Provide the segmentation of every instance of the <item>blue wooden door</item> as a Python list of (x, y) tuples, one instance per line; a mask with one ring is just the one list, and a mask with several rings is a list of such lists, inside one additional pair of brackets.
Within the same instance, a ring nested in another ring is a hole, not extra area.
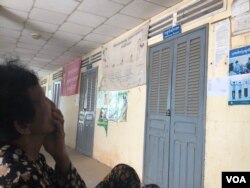
[(82, 73), (81, 78), (81, 88), (79, 102), (79, 112), (78, 116), (77, 133), (76, 146), (76, 150), (83, 154), (88, 156), (92, 156), (93, 148), (94, 131), (95, 115), (96, 98), (97, 76), (97, 69), (93, 69), (86, 72)]
[(164, 188), (199, 188), (203, 187), (204, 140), (204, 124), (205, 104), (206, 72), (205, 72), (207, 44), (206, 39), (207, 28), (204, 28), (185, 34), (179, 37), (165, 42), (149, 49), (149, 63), (147, 115), (145, 145), (144, 170), (144, 183), (155, 183)]

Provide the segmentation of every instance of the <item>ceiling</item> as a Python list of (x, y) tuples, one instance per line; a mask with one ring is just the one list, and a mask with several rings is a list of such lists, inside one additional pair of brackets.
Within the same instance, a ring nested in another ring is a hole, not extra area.
[(144, 22), (145, 21), (181, 1), (182, 0), (0, 0), (0, 57), (13, 56), (18, 56), (23, 63), (38, 73), (39, 77), (45, 76), (61, 67), (65, 64), (71, 62), (73, 59), (78, 58), (85, 54), (106, 43), (125, 32)]

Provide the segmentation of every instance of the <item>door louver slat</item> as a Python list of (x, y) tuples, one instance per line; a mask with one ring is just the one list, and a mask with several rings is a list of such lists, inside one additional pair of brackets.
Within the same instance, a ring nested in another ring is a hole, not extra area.
[(150, 112), (153, 113), (157, 113), (158, 111), (158, 89), (159, 77), (160, 59), (160, 51), (156, 51), (153, 55), (152, 60), (152, 69), (150, 77), (151, 77), (151, 81), (150, 86), (151, 84), (150, 96), (151, 100), (150, 105)]
[(161, 66), (160, 71), (160, 83), (159, 88), (160, 86), (159, 108), (159, 114), (165, 115), (167, 110), (166, 108), (167, 104), (168, 90), (168, 77), (169, 65), (170, 51), (167, 47), (166, 49), (163, 49), (162, 52)]
[(201, 53), (200, 48), (201, 50), (200, 43), (201, 43), (200, 38), (197, 38), (190, 41), (189, 67), (189, 71), (188, 76), (189, 74), (188, 81), (188, 91), (187, 96), (188, 94), (187, 101), (187, 115), (191, 115), (196, 116), (199, 114), (199, 104), (200, 98), (199, 94), (200, 84), (199, 86), (200, 80), (199, 81), (200, 73), (200, 58), (201, 60), (200, 53)]
[(184, 109), (185, 103), (185, 94), (186, 76), (185, 78), (186, 72), (186, 49), (187, 45), (186, 43), (182, 43), (178, 45), (177, 49), (177, 53), (176, 72), (176, 95), (175, 110), (175, 114), (183, 114), (185, 111), (185, 107)]
[[(95, 94), (96, 86), (96, 74), (92, 73), (92, 81), (91, 79), (92, 85), (91, 83), (92, 87), (91, 89), (92, 99), (94, 99), (96, 98), (96, 92)], [(95, 107), (95, 100), (92, 100), (91, 103), (91, 111), (94, 111)]]

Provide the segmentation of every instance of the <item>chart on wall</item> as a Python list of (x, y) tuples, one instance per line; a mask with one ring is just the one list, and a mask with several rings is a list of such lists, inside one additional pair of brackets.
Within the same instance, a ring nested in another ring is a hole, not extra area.
[(130, 34), (116, 39), (103, 47), (102, 54), (102, 63), (101, 63), (103, 71), (103, 76), (100, 87), (102, 90), (111, 91), (123, 90), (134, 87), (142, 85), (146, 83), (146, 59), (147, 45), (148, 23)]
[(246, 47), (239, 48), (231, 50), (230, 51), (229, 58), (230, 56), (229, 63), (229, 99), (228, 104), (231, 105), (241, 105), (250, 104), (250, 46), (246, 46)]

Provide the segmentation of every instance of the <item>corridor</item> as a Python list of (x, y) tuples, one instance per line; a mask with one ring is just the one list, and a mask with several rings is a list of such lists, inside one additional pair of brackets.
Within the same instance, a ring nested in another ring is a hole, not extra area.
[[(87, 188), (93, 188), (104, 178), (106, 174), (110, 172), (111, 168), (91, 158), (82, 155), (73, 149), (69, 147), (67, 147), (67, 150), (71, 160), (73, 164), (77, 169), (77, 170), (80, 175), (84, 180), (87, 186)], [(47, 154), (43, 149), (42, 152), (45, 156), (48, 163), (51, 167), (54, 167), (54, 161), (51, 157), (51, 156)]]

